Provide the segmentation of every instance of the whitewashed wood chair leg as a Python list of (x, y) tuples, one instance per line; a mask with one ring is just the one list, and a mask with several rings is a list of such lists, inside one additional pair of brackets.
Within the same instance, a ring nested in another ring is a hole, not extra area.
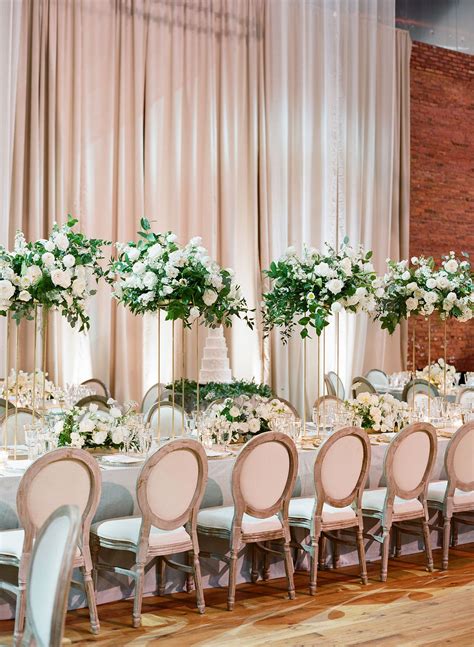
[(294, 571), (293, 562), (291, 557), (290, 542), (290, 535), (289, 530), (287, 534), (284, 541), (284, 555), (286, 575), (288, 584), (288, 595), (290, 600), (295, 599), (295, 593), (294, 576), (293, 578)]
[(232, 544), (230, 552), (229, 573), (229, 579), (228, 596), (227, 607), (229, 611), (233, 611), (235, 602), (236, 580), (236, 573), (237, 565), (238, 549), (237, 545)]
[[(337, 569), (339, 566), (339, 546), (338, 542), (332, 542), (332, 564), (334, 569)], [(339, 536), (339, 531), (335, 531), (335, 536)]]
[(431, 545), (430, 530), (428, 521), (426, 518), (422, 520), (423, 532), (425, 547), (425, 551), (427, 562), (427, 567), (428, 571), (433, 572), (434, 568), (432, 553)]
[(136, 571), (137, 575), (135, 583), (135, 590), (133, 612), (133, 627), (140, 627), (141, 623), (141, 614), (143, 594), (145, 571), (145, 562), (137, 562), (136, 567)]
[(156, 568), (158, 576), (158, 596), (165, 596), (166, 580), (166, 564), (163, 558), (159, 557), (156, 563)]
[(396, 558), (400, 557), (401, 553), (401, 533), (399, 529), (397, 528), (393, 528), (394, 534), (394, 538), (395, 542), (394, 551), (394, 555)]
[[(187, 593), (191, 593), (193, 592), (195, 587), (194, 585), (194, 581), (193, 574), (191, 573), (187, 573), (186, 576), (186, 591)], [(186, 558), (187, 560), (188, 566), (193, 567), (193, 552), (189, 551)]]
[(100, 630), (100, 626), (97, 609), (95, 589), (92, 577), (92, 570), (86, 566), (81, 568), (83, 574), (84, 584), (87, 600), (89, 611), (91, 630), (93, 634), (98, 634)]
[(99, 555), (100, 547), (99, 543), (93, 535), (91, 535), (91, 541), (90, 545), (92, 565), (92, 575), (94, 591), (97, 592), (98, 582), (98, 570), (96, 566), (99, 561)]
[(319, 554), (318, 550), (319, 546), (319, 536), (312, 536), (311, 539), (310, 569), (310, 574), (309, 591), (310, 595), (314, 596), (316, 592), (317, 586), (317, 575), (319, 559)]
[(443, 524), (443, 536), (442, 545), (443, 549), (442, 562), (442, 569), (447, 571), (448, 567), (449, 557), (449, 552), (451, 532), (451, 517), (444, 517)]
[(452, 546), (454, 547), (458, 545), (458, 527), (457, 523), (455, 519), (452, 519), (451, 523), (452, 527)]
[(325, 567), (326, 554), (327, 544), (327, 540), (326, 538), (323, 534), (320, 538), (319, 543), (319, 557), (318, 555), (319, 563), (319, 570), (323, 570)]
[(392, 529), (388, 528), (383, 528), (383, 534), (382, 553), (381, 568), (380, 579), (383, 583), (387, 581), (388, 569), (388, 561), (389, 555), (391, 534), (390, 531)]
[(360, 574), (362, 582), (366, 586), (368, 583), (367, 569), (366, 562), (365, 548), (363, 535), (363, 531), (360, 527), (357, 532), (357, 546), (358, 554), (360, 569)]
[[(270, 578), (270, 555), (271, 554), (266, 551), (265, 550), (263, 557), (263, 580), (267, 582)], [(264, 546), (268, 547), (268, 543), (266, 542), (265, 542)]]
[(16, 605), (14, 632), (14, 646), (20, 645), (24, 629), (26, 610), (26, 585), (25, 581), (21, 580), (19, 574), (18, 591)]
[(195, 588), (196, 592), (197, 606), (200, 613), (204, 615), (205, 609), (205, 603), (203, 590), (201, 570), (200, 567), (199, 553), (194, 551), (193, 558), (193, 571)]
[(252, 567), (251, 570), (251, 582), (255, 584), (258, 580), (259, 575), (258, 568), (258, 560), (257, 547), (255, 544), (251, 544), (250, 548), (251, 550)]

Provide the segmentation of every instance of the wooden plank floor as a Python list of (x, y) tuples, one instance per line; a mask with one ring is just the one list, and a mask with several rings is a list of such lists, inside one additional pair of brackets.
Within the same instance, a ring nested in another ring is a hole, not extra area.
[[(238, 586), (235, 611), (230, 613), (225, 610), (226, 590), (214, 589), (205, 591), (207, 607), (206, 614), (200, 617), (194, 606), (194, 594), (177, 594), (172, 596), (145, 598), (143, 608), (143, 626), (139, 629), (131, 628), (131, 602), (125, 601), (100, 606), (101, 633), (97, 637), (90, 635), (86, 609), (68, 613), (64, 644), (109, 646), (130, 645), (134, 646), (151, 645), (215, 647), (233, 647), (282, 646), (309, 647), (314, 645), (337, 646), (439, 646), (450, 645), (472, 647), (474, 643), (474, 544), (450, 550), (450, 570), (430, 573), (424, 570), (423, 554), (413, 555), (389, 560), (389, 580), (385, 585), (378, 580), (379, 562), (369, 564), (369, 586), (360, 585), (355, 567), (324, 571), (319, 574), (317, 596), (311, 597), (307, 593), (308, 575), (301, 573), (296, 574), (297, 598), (293, 601), (285, 600), (285, 579)], [(12, 622), (0, 622), (0, 643), (11, 644)], [(435, 550), (435, 566), (440, 564), (440, 552)]]

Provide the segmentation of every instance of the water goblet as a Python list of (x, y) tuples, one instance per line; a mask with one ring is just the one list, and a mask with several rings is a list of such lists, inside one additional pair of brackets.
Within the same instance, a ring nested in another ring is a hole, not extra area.
[(27, 446), (29, 460), (35, 460), (39, 453), (39, 444), (40, 440), (38, 426), (35, 424), (29, 424), (24, 426), (24, 430), (25, 442)]

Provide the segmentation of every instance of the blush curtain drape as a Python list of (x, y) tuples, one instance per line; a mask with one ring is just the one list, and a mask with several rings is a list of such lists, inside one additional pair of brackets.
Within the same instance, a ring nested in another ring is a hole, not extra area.
[[(409, 115), (409, 36), (394, 29), (393, 0), (347, 2), (240, 0), (183, 0), (178, 3), (156, 0), (22, 0), (13, 122), (7, 127), (12, 134), (9, 202), (0, 242), (11, 245), (15, 229), (22, 228), (29, 238), (44, 236), (54, 221), (63, 222), (69, 212), (77, 216), (85, 233), (115, 241), (134, 240), (140, 216), (147, 216), (158, 230), (172, 229), (182, 241), (199, 234), (214, 258), (233, 268), (259, 323), (261, 271), (290, 244), (334, 242), (345, 235), (372, 248), (380, 271), (387, 255), (397, 257), (407, 255)], [(111, 301), (109, 286), (102, 285), (90, 304), (91, 332), (80, 336), (56, 315), (52, 318), (49, 349), (49, 372), (60, 384), (98, 376), (109, 384), (117, 399), (138, 398), (157, 377), (157, 321), (154, 317), (135, 318)], [(264, 344), (259, 325), (252, 332), (238, 320), (227, 336), (234, 376), (269, 380), (276, 392), (301, 405), (301, 346), (297, 339), (284, 349), (276, 336)], [(388, 369), (402, 368), (403, 344), (372, 329), (363, 317), (341, 318), (340, 372), (346, 380), (366, 366), (383, 364)], [(206, 331), (186, 333), (183, 359), (180, 327), (177, 323), (174, 333), (176, 342), (175, 375), (180, 376), (184, 358), (186, 377), (195, 378)], [(161, 379), (171, 378), (171, 325), (162, 323)], [(335, 339), (332, 327), (325, 337), (328, 368), (334, 368)], [(308, 403), (315, 394), (317, 378), (313, 360), (309, 364)], [(23, 349), (22, 368), (31, 368), (31, 354)]]

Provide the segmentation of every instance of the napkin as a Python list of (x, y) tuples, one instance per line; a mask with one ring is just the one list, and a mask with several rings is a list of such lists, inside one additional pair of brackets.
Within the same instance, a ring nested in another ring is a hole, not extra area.
[(111, 455), (101, 456), (101, 462), (112, 464), (116, 463), (123, 464), (133, 464), (143, 462), (143, 457), (135, 456), (130, 456), (122, 454), (115, 454)]
[(5, 466), (5, 470), (14, 472), (25, 471), (31, 465), (33, 461), (25, 459), (26, 460), (9, 460)]

